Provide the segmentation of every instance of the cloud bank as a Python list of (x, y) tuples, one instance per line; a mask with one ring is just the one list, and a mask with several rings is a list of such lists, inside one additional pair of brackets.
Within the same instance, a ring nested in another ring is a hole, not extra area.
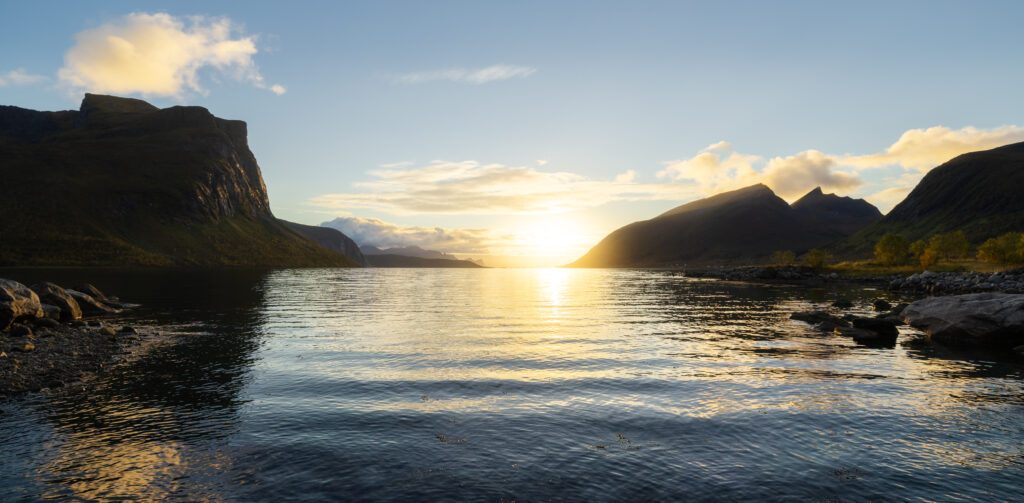
[(210, 18), (199, 16), (180, 18), (164, 13), (133, 13), (101, 26), (80, 32), (75, 37), (76, 44), (66, 52), (58, 77), (64, 86), (73, 90), (120, 94), (135, 93), (156, 96), (180, 96), (187, 91), (206, 93), (199, 74), (206, 70), (282, 95), (287, 90), (279, 84), (267, 85), (253, 58), (258, 52), (255, 37), (243, 35), (235, 24), (227, 18)]
[(485, 164), (471, 160), (459, 162), (437, 161), (425, 166), (398, 166), (370, 171), (375, 180), (353, 184), (359, 192), (327, 194), (310, 199), (313, 205), (334, 210), (357, 208), (371, 209), (396, 214), (533, 214), (556, 213), (592, 207), (614, 201), (678, 200), (696, 195), (693, 188), (675, 184), (647, 184), (633, 182), (635, 173), (625, 172), (610, 180), (594, 180), (575, 173), (542, 171), (532, 167)]
[(398, 83), (413, 84), (435, 81), (445, 81), (475, 84), (483, 84), (496, 81), (528, 77), (537, 72), (537, 68), (499, 64), (477, 69), (455, 68), (424, 72), (411, 73), (402, 75), (397, 78)]
[(337, 229), (346, 234), (361, 246), (373, 245), (382, 248), (413, 246), (450, 253), (469, 254), (488, 254), (489, 250), (497, 241), (492, 232), (486, 229), (448, 229), (437, 227), (402, 226), (377, 219), (356, 217), (339, 217), (320, 225)]
[(862, 168), (871, 168), (894, 165), (909, 169), (925, 172), (961, 154), (974, 151), (985, 150), (1008, 144), (1024, 141), (1024, 127), (1008, 125), (989, 129), (966, 127), (955, 130), (942, 126), (909, 130), (903, 133), (900, 138), (883, 152), (858, 156), (843, 156), (840, 161), (844, 164)]

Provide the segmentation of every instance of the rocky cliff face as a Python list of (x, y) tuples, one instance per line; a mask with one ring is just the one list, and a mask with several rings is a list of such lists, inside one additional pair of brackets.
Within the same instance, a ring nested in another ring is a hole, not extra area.
[(750, 263), (763, 261), (775, 251), (788, 250), (801, 253), (811, 248), (819, 247), (846, 236), (881, 217), (876, 208), (863, 201), (822, 194), (818, 188), (791, 206), (777, 196), (766, 186), (759, 184), (682, 205), (649, 220), (633, 223), (613, 232), (572, 265), (578, 267), (642, 267)]
[(273, 218), (259, 166), (248, 145), (245, 122), (217, 118), (204, 108), (180, 106), (160, 109), (141, 100), (86, 94), (79, 111), (41, 112), (6, 106), (0, 107), (0, 206), (5, 217), (0, 224), (5, 240), (0, 246), (0, 263), (71, 265), (344, 265), (350, 261), (300, 237)]

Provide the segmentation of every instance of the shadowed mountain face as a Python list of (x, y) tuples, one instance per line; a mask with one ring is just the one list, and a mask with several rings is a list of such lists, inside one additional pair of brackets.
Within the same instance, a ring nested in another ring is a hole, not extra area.
[(61, 265), (306, 266), (353, 265), (347, 258), (305, 239), (274, 218), (257, 161), (249, 149), (245, 122), (219, 119), (200, 107), (172, 107), (161, 110), (141, 100), (86, 94), (79, 111), (41, 112), (0, 105), (0, 221), (0, 265)]
[(315, 242), (321, 246), (344, 255), (355, 263), (361, 266), (368, 266), (369, 264), (357, 244), (350, 238), (340, 231), (336, 229), (318, 226), (307, 225), (281, 220), (279, 220), (289, 228), (302, 236)]
[(374, 267), (395, 268), (481, 268), (482, 266), (471, 261), (452, 258), (429, 258), (389, 254), (381, 254), (377, 255), (365, 255), (370, 266)]
[(417, 246), (410, 246), (386, 248), (380, 248), (370, 245), (360, 247), (364, 254), (369, 256), (374, 255), (399, 255), (403, 256), (433, 259), (450, 259), (457, 260), (456, 257), (439, 251), (424, 249)]
[(760, 184), (689, 203), (670, 210), (652, 219), (630, 224), (613, 232), (572, 265), (576, 267), (647, 267), (691, 264), (700, 265), (764, 261), (773, 251), (790, 250), (799, 253), (840, 239), (881, 218), (879, 211), (866, 201), (843, 198), (815, 189), (791, 206), (765, 186)]
[(864, 229), (840, 244), (837, 250), (847, 254), (868, 254), (877, 239), (889, 232), (898, 233), (911, 240), (926, 238), (933, 234), (963, 229), (971, 241), (979, 242), (1009, 231), (1024, 231), (1024, 143), (1017, 143), (989, 150), (963, 154), (931, 170), (909, 195), (880, 221)]

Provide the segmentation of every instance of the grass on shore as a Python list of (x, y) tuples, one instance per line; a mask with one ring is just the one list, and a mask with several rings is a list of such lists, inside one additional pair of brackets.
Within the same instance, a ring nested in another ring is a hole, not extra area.
[[(870, 260), (862, 260), (860, 261), (845, 261), (828, 266), (827, 271), (853, 278), (898, 275), (909, 276), (923, 271), (919, 264), (896, 265), (892, 266), (880, 264)], [(1002, 266), (973, 259), (966, 259), (953, 261), (945, 261), (927, 269), (933, 272), (982, 272), (989, 273), (1012, 269), (1012, 267)]]

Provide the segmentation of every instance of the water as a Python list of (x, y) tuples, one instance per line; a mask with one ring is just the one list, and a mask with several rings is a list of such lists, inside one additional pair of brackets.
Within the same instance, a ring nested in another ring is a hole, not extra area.
[(1017, 362), (982, 353), (963, 353), (914, 343), (919, 334), (906, 328), (895, 348), (868, 348), (786, 319), (792, 311), (827, 302), (840, 294), (869, 300), (882, 292), (813, 290), (690, 280), (669, 272), (582, 270), (411, 270), (391, 269), (200, 273), (89, 271), (4, 271), (0, 275), (31, 282), (42, 277), (69, 284), (84, 279), (142, 305), (125, 319), (183, 335), (177, 344), (161, 345), (119, 366), (88, 386), (0, 401), (0, 490), (5, 501), (51, 498), (120, 498), (229, 501), (358, 500), (589, 501), (600, 500), (1020, 500), (1024, 475), (1024, 368)]

